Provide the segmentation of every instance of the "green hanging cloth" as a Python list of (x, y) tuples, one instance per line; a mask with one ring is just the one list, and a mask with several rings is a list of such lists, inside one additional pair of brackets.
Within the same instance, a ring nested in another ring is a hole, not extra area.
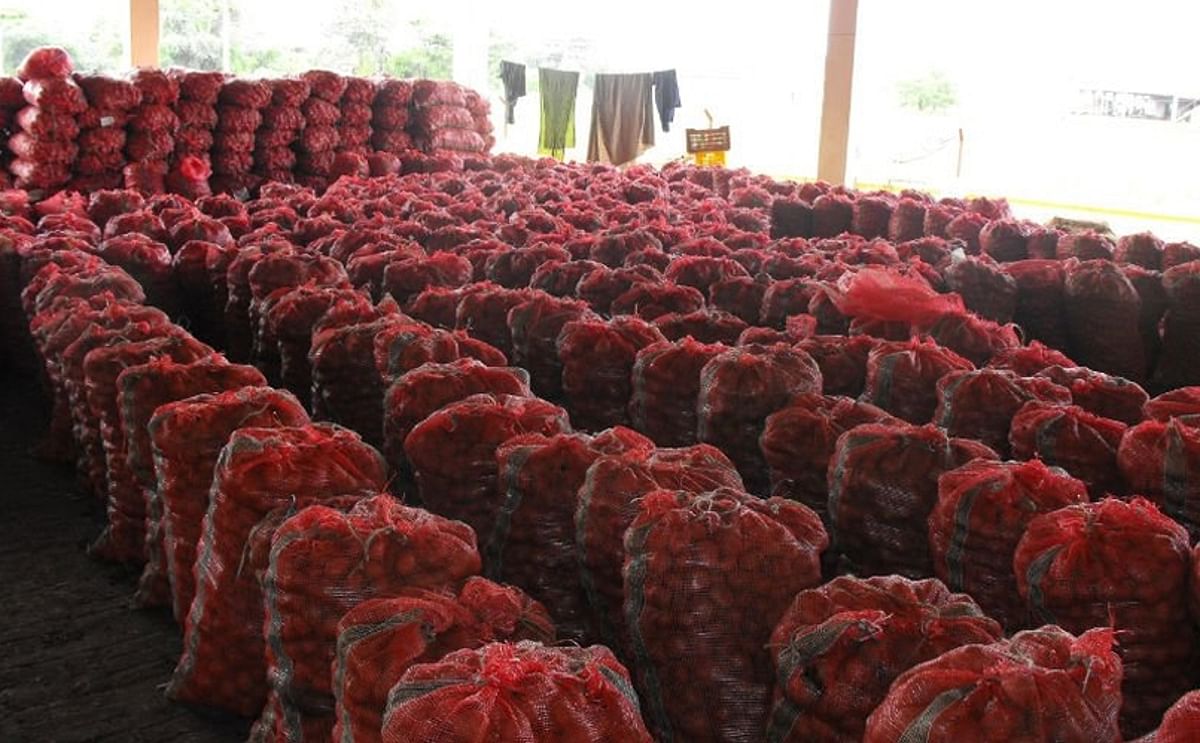
[(541, 109), (539, 143), (539, 154), (561, 160), (565, 158), (565, 150), (575, 146), (575, 107), (579, 73), (542, 68), (539, 72), (540, 97)]

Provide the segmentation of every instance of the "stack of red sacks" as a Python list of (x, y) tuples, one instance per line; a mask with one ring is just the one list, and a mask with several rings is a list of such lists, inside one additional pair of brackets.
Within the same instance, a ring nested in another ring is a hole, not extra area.
[(341, 117), (340, 101), (347, 88), (347, 79), (335, 73), (322, 70), (311, 70), (301, 76), (310, 84), (310, 97), (303, 103), (302, 110), (305, 121), (304, 130), (295, 146), (298, 155), (297, 168), (297, 181), (319, 190), (329, 183), (333, 174), (337, 148), (340, 142), (338, 127)]
[(131, 111), (139, 106), (142, 100), (142, 92), (131, 82), (100, 75), (76, 75), (75, 79), (85, 93), (89, 106), (79, 117), (79, 153), (74, 168), (73, 188), (82, 192), (119, 188), (124, 184), (125, 150), (127, 139), (126, 129)]
[(17, 120), (21, 130), (8, 139), (8, 149), (15, 155), (8, 167), (17, 187), (32, 191), (54, 191), (70, 182), (78, 150), (77, 140), (79, 132), (77, 117), (86, 111), (88, 106), (84, 92), (72, 78), (73, 66), (70, 56), (62, 48), (44, 47), (32, 51), (18, 68), (17, 75), (23, 82), (23, 95), (27, 106), (18, 113)]
[(168, 189), (195, 199), (208, 194), (208, 179), (211, 175), (211, 154), (214, 144), (214, 131), (218, 123), (217, 104), (225, 78), (224, 73), (213, 71), (174, 70), (170, 73), (178, 80), (180, 93), (174, 109), (181, 125), (175, 137), (174, 165), (168, 176)]
[(414, 143), (407, 131), (410, 115), (410, 105), (412, 97), (412, 84), (406, 80), (387, 79), (379, 82), (373, 103), (371, 124), (372, 130), (371, 144), (376, 151), (400, 155), (411, 149)]
[(374, 114), (373, 104), (376, 96), (375, 82), (359, 77), (348, 77), (346, 81), (346, 87), (339, 102), (340, 116), (337, 127), (338, 141), (335, 169), (336, 175), (366, 176), (370, 174), (368, 158), (372, 151), (370, 145), (372, 137), (371, 125)]
[(308, 82), (300, 78), (282, 78), (269, 81), (272, 92), (271, 104), (262, 110), (262, 124), (255, 136), (254, 164), (256, 173), (271, 181), (291, 182), (298, 157), (292, 147), (298, 140), (305, 125), (305, 117), (301, 108), (309, 98), (311, 89)]
[(268, 82), (257, 80), (234, 79), (224, 83), (218, 97), (218, 121), (214, 138), (214, 147), (212, 152), (213, 186), (216, 191), (234, 193), (252, 190), (260, 180), (252, 174), (254, 166), (255, 133), (262, 123), (262, 110), (272, 102), (273, 93)]
[[(0, 81), (0, 130), (5, 138), (19, 130), (17, 115), (26, 105), (23, 93), (23, 83), (17, 77), (2, 77)], [(0, 183), (7, 189), (11, 184), (9, 179), (8, 164), (13, 154), (5, 147), (0, 149), (0, 163), (3, 167), (0, 177)]]
[(413, 118), (409, 129), (419, 148), (429, 153), (448, 151), (458, 154), (482, 154), (488, 150), (487, 140), (476, 131), (475, 117), (468, 105), (468, 91), (456, 83), (447, 81), (419, 80), (413, 84)]
[(125, 186), (147, 194), (160, 193), (166, 190), (165, 180), (175, 148), (175, 136), (181, 124), (173, 109), (179, 98), (179, 81), (161, 70), (142, 68), (134, 73), (131, 80), (141, 94), (141, 104), (130, 113), (125, 154), (130, 162), (126, 169)]
[(491, 118), (491, 111), (490, 102), (476, 91), (469, 89), (465, 89), (466, 104), (471, 113), (475, 123), (474, 129), (483, 139), (485, 147), (484, 151), (489, 153), (495, 144), (494, 127)]

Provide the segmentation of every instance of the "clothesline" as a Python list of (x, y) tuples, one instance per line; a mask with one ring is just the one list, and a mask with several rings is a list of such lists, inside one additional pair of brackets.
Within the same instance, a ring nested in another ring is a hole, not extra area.
[[(677, 77), (674, 69), (652, 72), (626, 73), (594, 73), (592, 117), (587, 160), (623, 164), (633, 160), (654, 144), (654, 108), (658, 110), (663, 132), (669, 131), (675, 110), (681, 106)], [(575, 108), (580, 72), (538, 66), (540, 97), (539, 152), (560, 159), (574, 146)], [(515, 105), (526, 93), (526, 65), (502, 59), (499, 76), (504, 85), (505, 123), (515, 123)]]

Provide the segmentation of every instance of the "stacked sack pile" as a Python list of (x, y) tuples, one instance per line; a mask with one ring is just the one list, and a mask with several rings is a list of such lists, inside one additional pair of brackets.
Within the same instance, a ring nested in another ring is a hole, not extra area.
[(72, 78), (73, 64), (67, 52), (60, 48), (49, 47), (36, 49), (28, 55), (17, 71), (17, 76), (23, 83), (23, 97), (28, 105), (18, 113), (17, 120), (21, 130), (9, 137), (8, 146), (14, 157), (8, 166), (16, 187), (32, 191), (52, 192), (70, 183), (78, 150), (77, 140), (79, 132), (77, 117), (87, 111), (87, 101), (83, 91)]
[(299, 138), (305, 125), (305, 118), (301, 108), (310, 96), (310, 87), (307, 81), (299, 78), (282, 78), (269, 81), (272, 92), (271, 104), (262, 110), (262, 124), (255, 134), (254, 171), (268, 181), (292, 182), (298, 156), (292, 148)]
[(142, 103), (142, 91), (131, 82), (100, 75), (77, 75), (75, 79), (86, 95), (89, 107), (79, 117), (78, 157), (75, 166), (75, 175), (69, 187), (82, 192), (120, 188), (124, 183), (124, 170), (127, 160), (125, 151), (130, 113)]
[(338, 127), (341, 117), (340, 101), (347, 88), (347, 79), (331, 71), (313, 70), (303, 74), (302, 78), (309, 83), (311, 96), (304, 102), (302, 109), (305, 121), (304, 129), (295, 147), (298, 155), (297, 168), (297, 182), (317, 188), (322, 188), (330, 181), (340, 140)]
[(410, 122), (410, 107), (413, 89), (410, 81), (389, 79), (378, 82), (372, 109), (372, 134), (371, 143), (376, 151), (399, 156), (413, 147), (413, 141), (407, 130)]
[[(207, 188), (207, 176), (199, 177), (204, 171), (211, 171), (211, 153), (214, 143), (214, 131), (218, 125), (217, 102), (226, 77), (223, 73), (186, 70), (172, 70), (170, 74), (179, 81), (179, 97), (175, 105), (175, 112), (180, 124), (175, 140), (174, 164), (168, 176), (168, 186), (171, 191), (183, 193), (193, 199), (203, 195)], [(180, 190), (191, 187), (192, 192)]]
[[(0, 132), (4, 137), (6, 142), (9, 136), (19, 131), (18, 114), (26, 105), (23, 92), (23, 84), (17, 77), (1, 77), (0, 82)], [(8, 164), (12, 158), (12, 153), (6, 146), (0, 149), (0, 165), (2, 169), (0, 173), (0, 181), (7, 189), (11, 184), (8, 169)]]
[(133, 84), (141, 94), (141, 104), (130, 113), (125, 154), (131, 163), (126, 167), (125, 187), (148, 193), (165, 192), (165, 181), (175, 149), (175, 139), (180, 123), (174, 107), (179, 97), (179, 81), (161, 70), (141, 68), (132, 77)]
[(367, 176), (370, 171), (368, 161), (372, 131), (371, 125), (374, 114), (373, 104), (376, 96), (376, 87), (373, 81), (364, 78), (350, 77), (346, 79), (346, 87), (339, 102), (340, 114), (337, 128), (338, 132), (337, 158), (334, 169), (335, 175)]
[(260, 180), (252, 174), (254, 163), (255, 133), (262, 122), (262, 110), (271, 103), (273, 95), (271, 87), (265, 81), (233, 79), (226, 82), (220, 92), (217, 105), (218, 121), (214, 139), (214, 148), (211, 155), (215, 190), (234, 193), (252, 190)]
[[(453, 82), (445, 81), (419, 80), (413, 84), (413, 111), (410, 130), (414, 141), (420, 149), (433, 154), (444, 152), (461, 155), (481, 154), (488, 149), (487, 141), (476, 130), (475, 116), (468, 106), (468, 90)], [(481, 109), (483, 102), (476, 94), (477, 109)]]

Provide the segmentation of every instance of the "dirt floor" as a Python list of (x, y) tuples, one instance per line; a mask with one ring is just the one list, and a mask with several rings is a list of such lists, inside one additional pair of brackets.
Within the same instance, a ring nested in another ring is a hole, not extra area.
[(9, 743), (108, 741), (134, 743), (177, 741), (201, 743), (245, 740), (249, 725), (243, 721), (207, 716), (167, 701), (162, 692), (180, 652), (179, 631), (167, 613), (131, 610), (137, 575), (94, 561), (85, 555), (86, 544), (97, 536), (103, 522), (100, 504), (75, 492), (72, 472), (34, 460), (27, 452), (39, 436), (47, 415), (30, 380), (0, 376), (0, 742)]

